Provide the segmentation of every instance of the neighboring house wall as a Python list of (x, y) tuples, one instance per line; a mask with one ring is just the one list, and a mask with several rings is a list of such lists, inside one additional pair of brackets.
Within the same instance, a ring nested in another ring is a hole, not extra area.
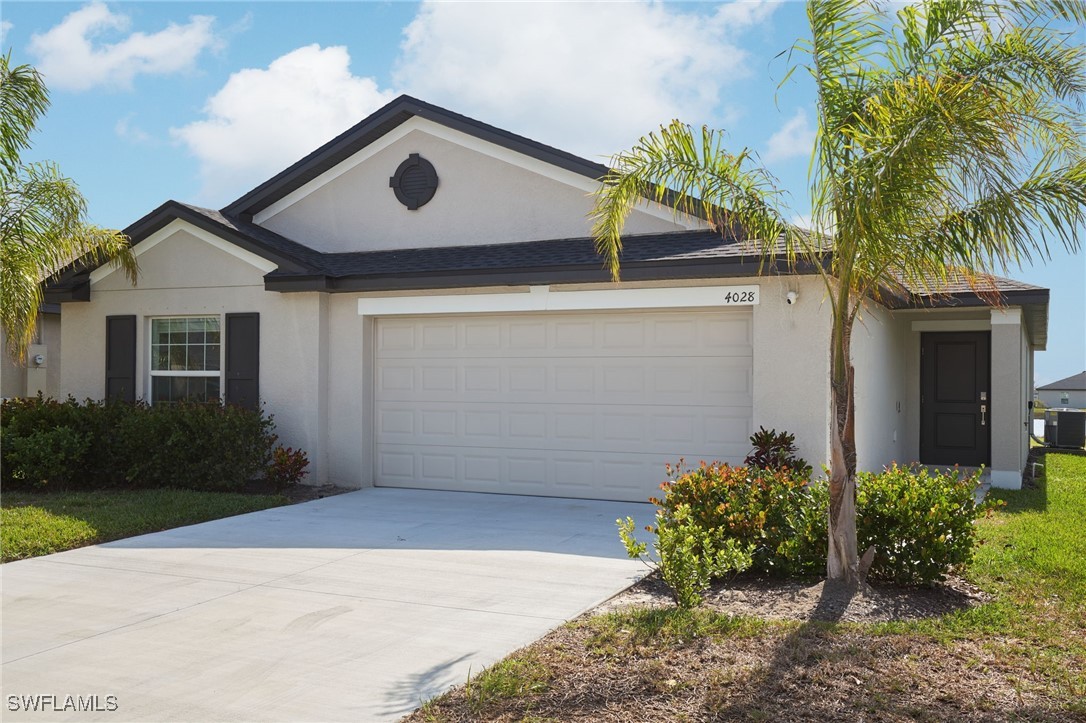
[(324, 458), (319, 454), (324, 430), (324, 392), (321, 383), (328, 343), (325, 319), (326, 300), (318, 293), (281, 294), (265, 292), (262, 277), (273, 265), (235, 247), (230, 254), (207, 241), (207, 234), (176, 221), (137, 247), (141, 273), (138, 286), (132, 287), (120, 272), (103, 269), (103, 275), (92, 280), (92, 302), (64, 305), (63, 345), (70, 360), (80, 360), (62, 367), (61, 391), (80, 399), (88, 397), (98, 399), (104, 396), (106, 316), (137, 314), (136, 397), (148, 397), (150, 356), (149, 339), (150, 318), (158, 316), (223, 315), (229, 313), (256, 312), (260, 314), (260, 395), (268, 411), (275, 415), (276, 431), (284, 445), (302, 448), (310, 452), (312, 484), (326, 480)]
[(907, 324), (882, 307), (871, 303), (856, 323), (852, 337), (852, 351), (855, 374), (856, 436), (858, 458), (857, 464), (859, 470), (878, 471), (890, 462), (908, 463), (907, 446), (909, 422), (906, 385), (908, 360)]
[(1048, 408), (1060, 407), (1079, 408), (1079, 409), (1086, 408), (1086, 390), (1068, 390), (1064, 391), (1056, 390), (1040, 390), (1036, 392), (1038, 400), (1042, 402)]
[[(39, 392), (48, 397), (57, 395), (60, 382), (61, 354), (61, 314), (52, 312), (39, 314), (37, 338), (28, 351), (24, 366), (11, 361), (8, 351), (6, 336), (2, 337), (2, 354), (3, 358), (0, 362), (0, 395), (6, 398), (34, 396)], [(34, 360), (37, 355), (43, 356), (44, 362), (38, 365)]]
[[(415, 117), (367, 148), (255, 216), (256, 223), (324, 252), (347, 252), (383, 249), (475, 245), (590, 236), (593, 180), (585, 177)], [(418, 153), (434, 165), (440, 182), (433, 200), (416, 210), (409, 210), (396, 200), (388, 180), (410, 153)], [(674, 211), (660, 207), (652, 213), (634, 210), (627, 224), (626, 234), (660, 232), (685, 228), (674, 221)]]

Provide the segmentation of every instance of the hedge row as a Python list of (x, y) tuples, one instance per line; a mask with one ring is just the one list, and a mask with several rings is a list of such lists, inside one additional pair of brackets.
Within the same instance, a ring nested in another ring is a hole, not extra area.
[[(143, 402), (54, 400), (40, 398), (5, 400), (0, 413), (0, 455), (2, 459), (2, 483), (5, 489), (86, 490), (121, 487), (136, 488), (167, 487), (222, 491), (239, 489), (255, 478), (264, 477), (279, 487), (298, 481), (305, 472), (305, 454), (286, 449), (289, 458), (283, 461), (284, 449), (276, 447), (273, 419), (261, 412), (213, 403), (186, 403), (152, 406)], [(282, 477), (283, 467), (290, 473)]]

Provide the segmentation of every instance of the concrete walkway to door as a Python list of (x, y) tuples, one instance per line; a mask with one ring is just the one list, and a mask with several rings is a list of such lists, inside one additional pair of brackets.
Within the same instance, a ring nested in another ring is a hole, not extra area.
[[(644, 574), (645, 566), (625, 558), (613, 520), (631, 514), (642, 525), (652, 521), (649, 505), (464, 493), (372, 489), (3, 565), (3, 720), (121, 720), (160, 721), (226, 720), (365, 721), (392, 720), (624, 588)], [(115, 695), (115, 712), (13, 713), (10, 696), (56, 695), (54, 707), (62, 708), (65, 696), (97, 696), (100, 709)]]

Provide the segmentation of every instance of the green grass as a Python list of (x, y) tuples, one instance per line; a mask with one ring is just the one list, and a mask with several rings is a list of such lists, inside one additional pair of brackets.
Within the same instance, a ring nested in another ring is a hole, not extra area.
[(523, 657), (504, 660), (488, 668), (465, 684), (465, 689), (471, 708), (477, 712), (483, 710), (490, 704), (496, 701), (512, 698), (517, 698), (539, 694), (547, 689), (550, 676), (548, 669), (529, 654)]
[(0, 556), (4, 562), (22, 559), (259, 510), (286, 504), (288, 500), (281, 496), (207, 492), (184, 490), (159, 489), (155, 490), (57, 493), (4, 493), (0, 510)]
[(949, 645), (956, 639), (978, 640), (997, 653), (1008, 666), (1027, 666), (1044, 674), (1054, 688), (1069, 698), (1086, 701), (1086, 611), (1086, 473), (1086, 457), (1048, 452), (1044, 472), (1037, 489), (1014, 491), (993, 490), (992, 496), (1005, 502), (1005, 507), (980, 523), (980, 545), (965, 577), (994, 597), (988, 604), (934, 619), (869, 626), (869, 631), (876, 634), (912, 634), (928, 636)]

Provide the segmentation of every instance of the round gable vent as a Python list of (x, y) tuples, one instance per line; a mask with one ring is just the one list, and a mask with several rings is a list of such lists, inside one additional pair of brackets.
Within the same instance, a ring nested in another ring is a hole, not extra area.
[(395, 175), (390, 178), (390, 186), (394, 191), (397, 199), (410, 210), (416, 210), (431, 200), (435, 194), (438, 183), (438, 178), (434, 166), (428, 161), (416, 153), (412, 153), (407, 160), (403, 161), (396, 170)]

